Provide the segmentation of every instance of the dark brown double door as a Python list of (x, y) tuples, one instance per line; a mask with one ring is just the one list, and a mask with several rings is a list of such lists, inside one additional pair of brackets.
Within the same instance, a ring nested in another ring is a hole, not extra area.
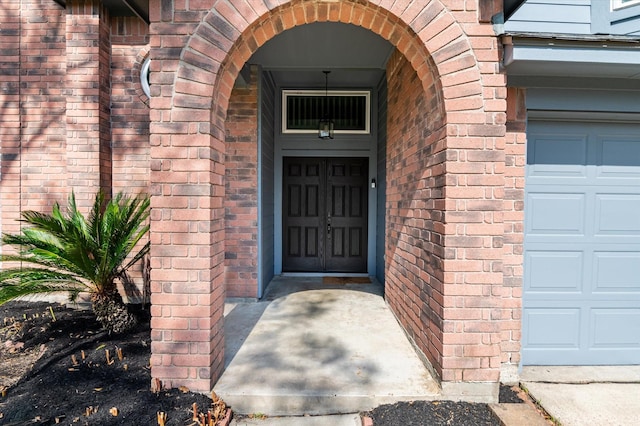
[(284, 157), (283, 165), (283, 272), (335, 272), (356, 273), (367, 272), (367, 240), (368, 158), (308, 158)]

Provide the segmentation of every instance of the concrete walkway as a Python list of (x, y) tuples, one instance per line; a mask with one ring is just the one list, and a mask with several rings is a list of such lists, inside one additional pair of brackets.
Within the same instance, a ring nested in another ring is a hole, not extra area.
[(285, 278), (277, 277), (270, 285), (263, 302), (228, 304), (225, 310), (226, 369), (213, 390), (238, 414), (266, 413), (270, 416), (303, 415), (321, 415), (341, 413), (352, 413), (403, 400), (431, 400), (440, 398), (440, 389), (418, 357), (383, 299), (381, 286), (377, 284), (357, 284), (325, 285), (320, 278)]
[(600, 367), (524, 367), (521, 376), (521, 381), (532, 397), (539, 402), (546, 411), (563, 426), (603, 425), (610, 426), (623, 426), (640, 424), (640, 366)]
[(310, 416), (304, 416), (282, 417), (276, 418), (232, 420), (231, 426), (363, 426), (359, 414), (346, 414), (344, 415)]

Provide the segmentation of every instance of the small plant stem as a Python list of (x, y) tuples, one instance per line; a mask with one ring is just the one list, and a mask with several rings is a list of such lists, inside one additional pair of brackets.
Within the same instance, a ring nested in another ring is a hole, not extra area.
[(105, 349), (105, 350), (107, 365), (112, 365), (114, 362), (115, 361), (111, 359), (109, 350), (107, 349)]

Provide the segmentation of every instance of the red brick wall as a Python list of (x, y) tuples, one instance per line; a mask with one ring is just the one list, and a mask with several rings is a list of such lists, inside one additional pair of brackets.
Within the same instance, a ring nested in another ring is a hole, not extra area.
[(10, 0), (0, 0), (0, 22), (2, 22), (2, 31), (0, 31), (0, 103), (1, 107), (0, 118), (0, 230), (7, 232), (15, 232), (18, 228), (18, 218), (20, 206), (20, 150), (21, 128), (20, 99), (20, 83), (21, 69), (19, 65), (20, 55), (21, 10), (20, 3)]
[(258, 248), (257, 244), (258, 232), (258, 148), (257, 140), (258, 120), (258, 80), (257, 67), (252, 67), (250, 81), (245, 85), (236, 85), (232, 91), (225, 123), (226, 159), (225, 190), (225, 281), (227, 297), (244, 297), (253, 298), (257, 297), (258, 264)]
[[(111, 113), (112, 183), (113, 193), (122, 192), (132, 195), (140, 193), (149, 193), (149, 173), (150, 169), (149, 148), (149, 99), (143, 92), (140, 77), (142, 65), (149, 52), (148, 44), (149, 40), (147, 23), (136, 17), (112, 17), (110, 21), (111, 39)], [(144, 263), (138, 263), (130, 273), (136, 284), (136, 289), (128, 288), (127, 299), (132, 302), (142, 302), (144, 297), (148, 297), (148, 289), (144, 288)]]
[[(472, 53), (459, 50), (454, 43), (433, 54), (433, 59), (445, 63), (429, 66), (433, 73), (422, 80), (422, 89), (414, 71), (406, 64), (396, 70), (388, 69), (389, 99), (388, 137), (387, 248), (387, 283), (394, 283), (393, 294), (386, 293), (401, 322), (444, 382), (494, 382), (498, 380), (500, 368), (500, 308), (502, 304), (502, 252), (504, 228), (502, 210), (504, 187), (505, 79), (500, 73), (497, 40), (485, 27), (467, 21), (463, 26), (473, 47)], [(435, 31), (430, 37), (439, 37)]]
[[(135, 192), (148, 189), (148, 173), (149, 110), (138, 79), (141, 62), (148, 51), (148, 26), (138, 18), (114, 18), (109, 25), (107, 13), (90, 2), (70, 1), (68, 23), (66, 10), (51, 0), (2, 1), (3, 24), (2, 39), (2, 83), (5, 88), (0, 96), (13, 96), (3, 103), (2, 120), (4, 165), (3, 188), (15, 184), (21, 190), (3, 191), (3, 209), (7, 214), (4, 231), (10, 230), (20, 208), (25, 209), (46, 210), (56, 201), (65, 202), (70, 187), (92, 195), (101, 186), (109, 190)], [(114, 146), (113, 165), (115, 177), (112, 185), (111, 142)], [(97, 151), (90, 155), (83, 145), (93, 147)], [(67, 137), (73, 142), (67, 150)], [(88, 167), (87, 160), (95, 163)], [(67, 120), (70, 124), (67, 136)], [(93, 173), (93, 180), (87, 177)]]
[(385, 295), (390, 306), (417, 346), (427, 357), (439, 376), (442, 375), (443, 346), (442, 341), (443, 307), (444, 203), (445, 167), (444, 120), (437, 88), (434, 83), (425, 90), (415, 71), (403, 55), (396, 51), (389, 61), (387, 67), (388, 100), (387, 121), (387, 143), (386, 246)]
[[(143, 92), (140, 80), (141, 67), (148, 54), (148, 24), (136, 17), (112, 17), (110, 22), (111, 38), (111, 121), (112, 169), (112, 183), (113, 193), (122, 192), (132, 195), (140, 193), (149, 193), (149, 173), (150, 169), (149, 148), (149, 99)], [(148, 295), (148, 289), (144, 288), (144, 263), (138, 263), (130, 273), (136, 284), (136, 289), (128, 288), (127, 299), (132, 302), (142, 302)]]
[(111, 62), (111, 125), (113, 176), (113, 192), (124, 191), (131, 194), (142, 192), (147, 193), (149, 182), (149, 100), (142, 90), (140, 75), (142, 64), (148, 55), (148, 25), (137, 17), (112, 17), (111, 24), (112, 57)]
[(2, 138), (2, 158), (0, 182), (2, 217), (2, 232), (16, 232), (20, 226), (17, 221), (21, 209), (49, 209), (55, 201), (66, 200), (67, 186), (64, 177), (66, 162), (65, 103), (65, 9), (49, 0), (25, 0), (21, 2), (2, 0), (0, 4), (2, 27), (0, 34), (1, 74), (0, 78), (2, 105), (0, 114)]

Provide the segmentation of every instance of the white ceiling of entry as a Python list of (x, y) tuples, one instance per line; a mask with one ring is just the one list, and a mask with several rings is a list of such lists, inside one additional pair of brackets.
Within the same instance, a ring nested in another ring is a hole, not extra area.
[(324, 87), (324, 77), (323, 70), (330, 70), (329, 88), (346, 88), (371, 87), (377, 85), (384, 74), (386, 63), (394, 47), (390, 43), (371, 31), (354, 25), (324, 22), (295, 27), (278, 35), (263, 45), (250, 59), (248, 63), (262, 65), (263, 69), (271, 71), (276, 83), (282, 87), (303, 88)]

